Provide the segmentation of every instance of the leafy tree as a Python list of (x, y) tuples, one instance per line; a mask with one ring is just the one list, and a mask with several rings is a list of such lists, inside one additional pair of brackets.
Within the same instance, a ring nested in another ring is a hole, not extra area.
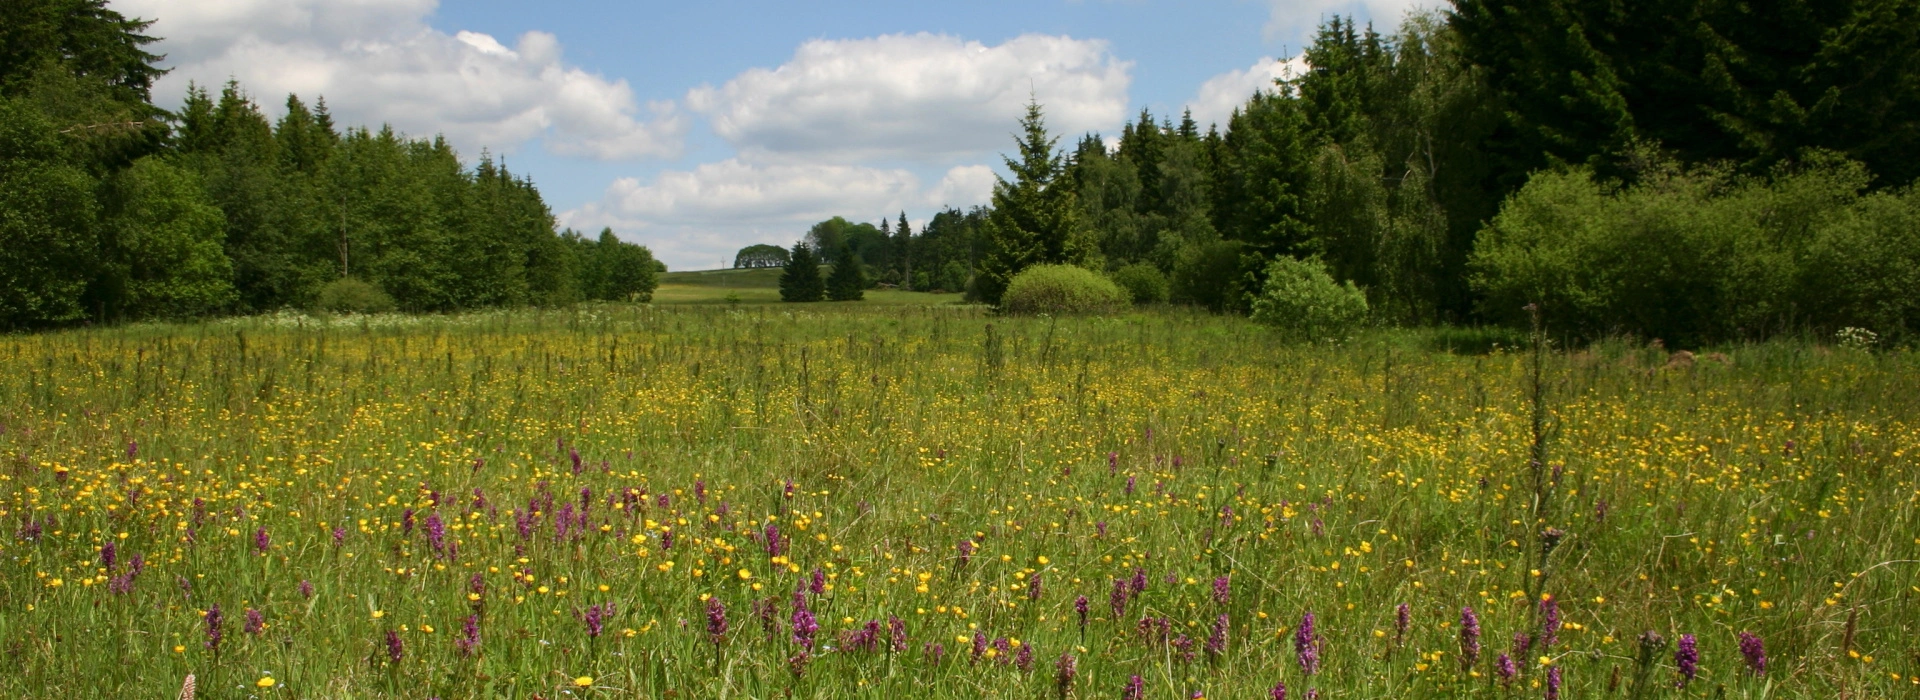
[(115, 247), (108, 284), (120, 292), (116, 311), (133, 318), (202, 316), (226, 310), (237, 296), (232, 285), (232, 266), (224, 251), (225, 217), (207, 196), (196, 175), (153, 156), (142, 159), (108, 183), (112, 205), (105, 219)]
[(836, 253), (832, 273), (826, 281), (826, 298), (831, 301), (858, 301), (864, 299), (864, 291), (868, 284), (863, 262), (850, 245), (844, 243)]
[(1299, 339), (1314, 341), (1343, 339), (1365, 319), (1369, 309), (1365, 295), (1350, 282), (1338, 284), (1317, 260), (1302, 260), (1287, 256), (1278, 256), (1268, 264), (1263, 287), (1253, 303), (1251, 319)]
[(826, 287), (819, 270), (820, 263), (815, 255), (814, 246), (804, 240), (794, 245), (789, 259), (779, 280), (779, 286), (782, 300), (788, 302), (809, 302), (822, 300), (826, 294)]
[(1031, 101), (1021, 122), (1022, 134), (1017, 141), (1019, 159), (1004, 159), (1014, 178), (1013, 183), (999, 177), (993, 193), (993, 206), (986, 220), (984, 253), (972, 290), (978, 300), (997, 305), (1010, 279), (1021, 270), (1035, 264), (1079, 263), (1089, 252), (1081, 238), (1075, 194), (1063, 178), (1064, 157), (1053, 150), (1056, 140), (1048, 135), (1040, 105)]
[(98, 243), (92, 232), (98, 209), (93, 196), (94, 181), (84, 170), (66, 162), (54, 130), (35, 109), (16, 100), (0, 97), (0, 328), (21, 328), (78, 320), (86, 313), (80, 299), (97, 265)]
[(789, 252), (784, 248), (776, 245), (764, 244), (755, 244), (743, 248), (738, 251), (733, 265), (734, 268), (751, 268), (782, 267), (789, 261)]

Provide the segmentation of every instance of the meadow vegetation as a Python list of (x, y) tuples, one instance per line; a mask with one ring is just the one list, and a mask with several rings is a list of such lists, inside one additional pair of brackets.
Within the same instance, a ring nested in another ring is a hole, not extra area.
[(1287, 697), (1884, 697), (1915, 693), (1920, 614), (1915, 468), (1920, 371), (1912, 354), (1777, 341), (1694, 357), (1617, 341), (1536, 355), (1499, 334), (1369, 331), (1342, 345), (1286, 345), (1250, 320), (1165, 310), (1106, 318), (998, 317), (975, 307), (869, 305), (601, 306), (424, 317), (279, 315), (188, 326), (143, 325), (0, 338), (0, 692), (23, 697), (171, 697), (191, 673), (204, 697), (645, 697), (1208, 698)]

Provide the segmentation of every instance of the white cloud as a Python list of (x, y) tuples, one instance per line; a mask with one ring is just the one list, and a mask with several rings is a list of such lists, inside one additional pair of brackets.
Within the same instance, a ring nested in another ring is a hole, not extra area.
[(1276, 80), (1300, 77), (1308, 68), (1303, 57), (1297, 56), (1284, 61), (1264, 56), (1247, 69), (1231, 71), (1214, 76), (1203, 83), (1194, 98), (1186, 104), (1198, 124), (1215, 124), (1224, 130), (1233, 110), (1244, 106), (1256, 92), (1274, 93), (1277, 89)]
[(835, 216), (871, 221), (898, 211), (922, 211), (941, 206), (968, 206), (986, 202), (995, 181), (992, 170), (980, 165), (957, 166), (947, 170), (941, 180), (929, 187), (911, 170), (848, 165), (787, 163), (761, 164), (735, 158), (700, 165), (690, 171), (667, 171), (646, 185), (633, 178), (621, 178), (609, 186), (601, 200), (561, 214), (561, 224), (586, 231), (612, 226), (630, 240), (644, 244), (674, 269), (706, 269), (751, 243), (791, 244), (816, 222)]
[(993, 47), (949, 36), (920, 33), (847, 40), (815, 40), (803, 43), (788, 62), (774, 69), (750, 69), (717, 88), (705, 85), (689, 92), (686, 102), (692, 110), (710, 116), (714, 130), (750, 159), (849, 162), (890, 157), (928, 162), (968, 157), (1011, 148), (1011, 135), (1030, 95), (1043, 105), (1050, 130), (1059, 135), (1119, 127), (1127, 112), (1130, 63), (1115, 58), (1105, 41), (1027, 34)]
[(1358, 16), (1363, 21), (1370, 20), (1383, 32), (1398, 26), (1407, 14), (1412, 10), (1438, 8), (1444, 4), (1443, 0), (1268, 0), (1271, 15), (1263, 30), (1269, 38), (1302, 38), (1322, 21), (1335, 14)]
[(538, 138), (555, 153), (603, 159), (623, 159), (678, 155), (688, 121), (668, 103), (639, 104), (626, 80), (611, 80), (563, 63), (558, 38), (545, 32), (525, 32), (511, 48), (489, 35), (465, 31), (450, 35), (428, 27), (424, 20), (438, 2), (430, 0), (116, 0), (115, 9), (129, 15), (158, 19), (151, 33), (165, 38), (158, 48), (173, 71), (155, 86), (163, 104), (181, 96), (188, 80), (215, 87), (233, 77), (269, 111), (277, 113), (285, 93), (298, 93), (309, 101), (324, 94), (338, 121), (348, 124), (388, 124), (415, 135), (444, 134), (468, 152), (486, 146), (507, 152)]

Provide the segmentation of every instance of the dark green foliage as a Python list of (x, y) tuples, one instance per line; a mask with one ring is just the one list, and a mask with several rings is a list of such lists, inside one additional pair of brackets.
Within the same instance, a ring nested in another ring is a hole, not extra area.
[(1694, 0), (1623, 5), (1603, 0), (1456, 0), (1453, 21), (1469, 59), (1483, 66), (1507, 108), (1511, 129), (1487, 145), (1503, 157), (1511, 183), (1532, 168), (1551, 163), (1587, 164), (1605, 176), (1626, 175), (1635, 143), (1654, 142), (1688, 162), (1732, 161), (1755, 173), (1811, 148), (1831, 149), (1853, 157), (1892, 182), (1905, 183), (1920, 175), (1920, 4), (1909, 0), (1763, 0), (1740, 3)]
[(864, 263), (849, 244), (843, 242), (834, 257), (833, 269), (825, 284), (825, 294), (829, 301), (858, 301), (864, 299), (864, 291), (868, 285), (868, 279), (864, 270)]
[(114, 261), (103, 270), (93, 298), (110, 318), (197, 317), (228, 310), (235, 297), (231, 264), (223, 249), (226, 224), (224, 215), (207, 196), (196, 175), (156, 157), (147, 157), (108, 181), (108, 208), (104, 218), (114, 250), (105, 258)]
[(1905, 336), (1920, 328), (1920, 297), (1910, 293), (1920, 279), (1920, 200), (1910, 191), (1867, 193), (1868, 175), (1861, 165), (1825, 156), (1765, 178), (1735, 176), (1723, 168), (1686, 168), (1657, 160), (1628, 187), (1611, 185), (1582, 170), (1541, 173), (1516, 194), (1482, 234), (1473, 262), (1487, 317), (1518, 324), (1522, 305), (1539, 302), (1547, 324), (1558, 331), (1588, 338), (1611, 333), (1629, 333), (1681, 347), (1807, 329), (1826, 334), (1845, 326), (1865, 327), (1883, 335)]
[(573, 251), (573, 264), (578, 274), (576, 287), (582, 298), (592, 300), (649, 302), (658, 284), (658, 275), (662, 267), (645, 247), (620, 240), (610, 229), (606, 227), (596, 239), (589, 240), (569, 230), (562, 233), (562, 238), (571, 244)]
[(383, 313), (392, 311), (395, 307), (394, 299), (379, 287), (354, 277), (343, 277), (322, 285), (315, 296), (314, 305), (316, 310), (331, 313)]
[(784, 267), (789, 259), (789, 252), (784, 248), (776, 245), (764, 244), (757, 244), (743, 248), (737, 252), (733, 267), (738, 268)]
[(795, 244), (790, 257), (779, 280), (779, 287), (782, 300), (788, 302), (810, 302), (822, 300), (826, 295), (826, 285), (820, 274), (819, 261), (815, 254), (815, 248), (804, 240)]
[(1162, 303), (1168, 300), (1170, 292), (1170, 283), (1166, 275), (1158, 268), (1150, 264), (1142, 263), (1134, 263), (1121, 268), (1113, 273), (1112, 278), (1113, 282), (1128, 293), (1131, 302), (1137, 305)]
[(1247, 265), (1259, 262), (1259, 258), (1249, 254), (1249, 246), (1236, 240), (1216, 240), (1211, 242), (1191, 244), (1181, 249), (1175, 262), (1170, 293), (1171, 301), (1199, 306), (1216, 312), (1245, 310), (1245, 291), (1249, 287)]
[(93, 235), (97, 206), (93, 194), (94, 181), (81, 169), (66, 162), (54, 132), (36, 110), (16, 100), (0, 97), (0, 328), (16, 328), (71, 321), (84, 317), (81, 295), (98, 267), (98, 239)]
[(1022, 133), (1017, 142), (1020, 157), (1004, 159), (1015, 180), (999, 179), (994, 188), (993, 206), (986, 220), (984, 253), (970, 293), (978, 300), (997, 305), (1012, 277), (1030, 265), (1068, 263), (1083, 260), (1090, 251), (1080, 238), (1075, 193), (1063, 178), (1064, 156), (1054, 151), (1055, 139), (1048, 135), (1040, 106), (1031, 102), (1021, 122)]
[(1078, 266), (1043, 264), (1029, 267), (1014, 276), (1003, 296), (1001, 307), (1006, 312), (1016, 314), (1071, 314), (1113, 312), (1129, 303), (1128, 294), (1105, 276)]

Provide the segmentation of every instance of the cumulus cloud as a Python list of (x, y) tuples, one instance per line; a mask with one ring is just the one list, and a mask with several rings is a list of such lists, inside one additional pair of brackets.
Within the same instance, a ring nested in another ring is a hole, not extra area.
[(1383, 31), (1397, 26), (1410, 11), (1438, 8), (1444, 4), (1443, 0), (1268, 0), (1270, 15), (1264, 30), (1268, 38), (1283, 38), (1309, 31), (1326, 18), (1334, 14), (1355, 15), (1372, 22)]
[(846, 40), (815, 40), (803, 43), (788, 62), (775, 68), (747, 70), (719, 87), (703, 86), (690, 91), (685, 102), (693, 111), (709, 116), (715, 132), (753, 160), (789, 159), (839, 162), (891, 158), (930, 162), (1009, 149), (1010, 135), (1030, 96), (1043, 104), (1050, 129), (1062, 135), (1116, 127), (1126, 118), (1130, 63), (1114, 57), (1105, 41), (1027, 34), (994, 46), (943, 35), (921, 33)]
[(652, 249), (655, 255), (676, 269), (711, 267), (740, 248), (755, 243), (789, 244), (815, 223), (838, 215), (865, 221), (901, 211), (922, 211), (941, 206), (967, 206), (987, 202), (995, 180), (992, 170), (979, 164), (953, 167), (937, 182), (927, 186), (912, 170), (822, 163), (757, 163), (734, 158), (698, 166), (689, 171), (666, 171), (645, 184), (634, 178), (621, 178), (608, 187), (602, 199), (559, 215), (564, 225), (588, 231), (610, 226)]
[(1203, 83), (1195, 96), (1186, 106), (1199, 124), (1217, 124), (1223, 129), (1234, 110), (1243, 106), (1257, 92), (1273, 93), (1277, 88), (1276, 80), (1296, 78), (1304, 74), (1308, 68), (1302, 56), (1283, 61), (1269, 57), (1262, 57), (1247, 69), (1231, 71), (1214, 76)]
[(417, 135), (444, 134), (465, 150), (487, 147), (510, 151), (537, 138), (555, 153), (602, 159), (677, 156), (688, 121), (668, 102), (639, 104), (626, 80), (611, 80), (565, 64), (559, 39), (545, 32), (526, 32), (510, 47), (489, 35), (465, 31), (450, 35), (426, 26), (437, 0), (116, 0), (114, 8), (129, 15), (158, 19), (151, 33), (166, 38), (159, 47), (173, 71), (155, 86), (163, 101), (184, 93), (187, 81), (214, 86), (234, 77), (269, 110), (277, 110), (282, 95), (325, 96), (331, 109), (344, 123), (387, 124)]

